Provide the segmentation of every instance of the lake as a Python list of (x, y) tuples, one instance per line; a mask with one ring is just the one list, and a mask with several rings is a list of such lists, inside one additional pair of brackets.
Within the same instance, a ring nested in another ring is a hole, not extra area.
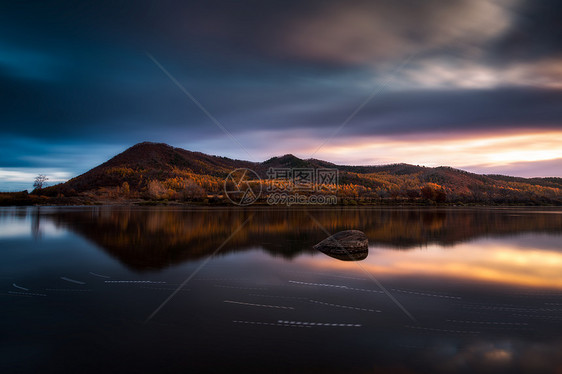
[[(280, 209), (77, 207), (33, 207), (29, 208), (0, 208), (0, 290), (2, 335), (1, 372), (13, 372), (225, 372), (427, 372), (555, 372), (562, 369), (562, 210), (545, 208), (372, 208)], [(369, 255), (362, 261), (345, 261), (314, 250), (312, 246), (332, 234), (345, 229), (363, 230), (369, 239)]]

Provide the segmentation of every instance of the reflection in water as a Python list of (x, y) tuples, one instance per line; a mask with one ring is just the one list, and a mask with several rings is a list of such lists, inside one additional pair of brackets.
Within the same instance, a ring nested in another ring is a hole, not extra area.
[[(375, 274), (416, 277), (439, 277), (452, 279), (491, 282), (530, 287), (542, 287), (562, 289), (562, 250), (559, 243), (560, 238), (548, 240), (559, 248), (545, 249), (537, 249), (519, 248), (516, 244), (508, 245), (491, 240), (480, 240), (455, 246), (454, 250), (445, 250), (441, 247), (436, 245), (430, 245), (419, 251), (412, 251), (406, 255), (395, 251), (372, 251), (369, 259), (363, 262), (363, 268)], [(315, 258), (304, 260), (310, 268), (322, 270), (331, 270), (354, 271), (358, 269), (353, 265)], [(538, 241), (545, 238), (537, 237)]]
[[(198, 259), (210, 255), (238, 227), (253, 213), (251, 223), (242, 227), (239, 233), (228, 242), (221, 252), (225, 253), (248, 249), (257, 245), (273, 255), (292, 258), (302, 253), (314, 253), (312, 246), (326, 237), (305, 210), (259, 210), (255, 211), (227, 209), (189, 210), (174, 210), (160, 209), (148, 210), (120, 208), (116, 209), (70, 210), (45, 212), (44, 219), (71, 230), (89, 239), (130, 267), (137, 270), (161, 268), (185, 261)], [(500, 209), (433, 210), (421, 209), (359, 209), (355, 210), (339, 209), (310, 211), (325, 229), (332, 233), (344, 230), (357, 229), (366, 233), (371, 246), (398, 249), (412, 249), (436, 244), (447, 247), (482, 237), (501, 237), (525, 233), (560, 233), (562, 229), (562, 214), (528, 213), (524, 210)]]
[[(0, 292), (5, 346), (0, 357), (10, 368), (2, 372), (104, 372), (108, 367), (117, 372), (208, 370), (219, 363), (233, 371), (258, 372), (299, 372), (314, 370), (321, 372), (555, 372), (561, 368), (562, 330), (562, 215), (558, 210), (498, 209), (327, 209), (308, 212), (331, 233), (357, 228), (369, 237), (369, 256), (360, 262), (339, 261), (312, 249), (327, 236), (304, 210), (270, 210), (202, 209), (186, 210), (94, 207), (82, 208), (0, 209)], [(141, 323), (249, 217), (253, 217), (148, 324)], [(376, 277), (417, 320), (409, 320), (371, 278)]]
[(334, 252), (327, 250), (323, 250), (319, 249), (319, 252), (320, 251), (326, 255), (335, 259), (346, 262), (349, 261), (361, 261), (367, 258), (368, 254), (368, 248), (364, 249), (365, 250), (345, 253), (345, 252), (340, 253)]

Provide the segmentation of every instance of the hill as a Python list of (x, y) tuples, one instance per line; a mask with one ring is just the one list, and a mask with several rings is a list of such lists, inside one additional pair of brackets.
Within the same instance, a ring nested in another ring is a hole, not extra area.
[(233, 169), (242, 167), (254, 168), (256, 164), (251, 162), (235, 160), (223, 157), (209, 155), (173, 147), (163, 143), (142, 142), (133, 146), (102, 164), (81, 175), (71, 179), (62, 185), (50, 187), (53, 189), (74, 190), (78, 193), (103, 188), (120, 186), (126, 181), (133, 190), (142, 189), (149, 180), (164, 180), (188, 173), (220, 177), (224, 178)]
[(132, 199), (202, 201), (210, 199), (214, 202), (226, 201), (223, 195), (224, 180), (231, 171), (238, 168), (247, 168), (255, 171), (265, 184), (268, 178), (267, 171), (271, 168), (330, 168), (338, 170), (339, 177), (338, 196), (342, 203), (359, 204), (413, 203), (417, 204), (438, 203), (513, 204), (540, 205), (551, 204), (562, 205), (562, 178), (523, 178), (495, 175), (481, 175), (447, 167), (427, 167), (404, 164), (369, 166), (336, 165), (329, 162), (315, 159), (302, 159), (289, 154), (259, 163), (237, 160), (190, 151), (160, 143), (145, 142), (137, 144), (87, 172), (64, 183), (42, 189), (33, 193), (54, 197), (80, 197), (92, 200), (128, 200)]

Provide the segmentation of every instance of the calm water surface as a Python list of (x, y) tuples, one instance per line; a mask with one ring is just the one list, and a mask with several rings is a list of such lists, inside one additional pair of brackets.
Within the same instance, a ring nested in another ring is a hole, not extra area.
[[(562, 211), (551, 209), (333, 209), (311, 210), (127, 208), (41, 208), (0, 208), (0, 296), (2, 319), (0, 365), (1, 372), (221, 372), (226, 371), (263, 372), (554, 372), (562, 370)], [(370, 240), (368, 257), (361, 261), (341, 261), (311, 248), (330, 233), (346, 229), (364, 230)]]

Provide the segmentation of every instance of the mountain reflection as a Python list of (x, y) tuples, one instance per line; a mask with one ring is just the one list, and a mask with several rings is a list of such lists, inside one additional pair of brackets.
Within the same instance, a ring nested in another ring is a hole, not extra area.
[(163, 268), (186, 261), (196, 260), (210, 255), (238, 228), (249, 218), (251, 219), (222, 248), (218, 255), (260, 247), (272, 255), (293, 258), (302, 253), (318, 253), (311, 247), (327, 236), (317, 224), (315, 219), (329, 232), (353, 229), (364, 231), (371, 246), (399, 249), (408, 249), (435, 244), (442, 246), (450, 246), (481, 237), (504, 236), (526, 233), (560, 233), (562, 229), (562, 214), (546, 211), (538, 212), (522, 209), (361, 209), (348, 210), (344, 209), (317, 210), (273, 209), (242, 210), (232, 209), (197, 209), (189, 210), (122, 208), (96, 208), (84, 210), (80, 209), (54, 210), (35, 214), (35, 219), (48, 220), (62, 228), (67, 228), (95, 243), (128, 267), (137, 271)]

